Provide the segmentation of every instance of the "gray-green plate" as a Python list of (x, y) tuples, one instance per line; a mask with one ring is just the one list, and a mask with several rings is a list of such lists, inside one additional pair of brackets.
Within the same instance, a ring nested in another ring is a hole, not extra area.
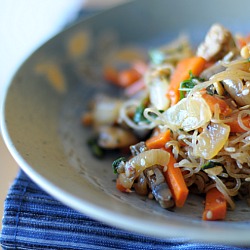
[(123, 194), (116, 191), (111, 165), (115, 155), (99, 160), (92, 157), (86, 143), (91, 131), (81, 126), (80, 118), (88, 103), (96, 93), (101, 92), (116, 94), (116, 90), (103, 82), (101, 71), (102, 67), (114, 48), (136, 46), (146, 50), (170, 41), (183, 32), (188, 34), (193, 45), (197, 45), (203, 38), (208, 29), (213, 23), (218, 22), (235, 32), (244, 33), (249, 32), (249, 14), (248, 1), (219, 1), (215, 0), (205, 1), (191, 0), (187, 1), (165, 0), (138, 0), (106, 11), (74, 25), (56, 36), (45, 44), (29, 57), (16, 73), (9, 85), (6, 95), (1, 122), (3, 137), (12, 155), (23, 170), (39, 185), (50, 194), (67, 205), (94, 218), (115, 226), (149, 235), (166, 238), (171, 237), (179, 237), (192, 240), (240, 244), (250, 244), (250, 210), (244, 201), (237, 203), (236, 210), (228, 212), (227, 220), (218, 222), (205, 222), (201, 220), (203, 205), (201, 198), (190, 195), (184, 208), (172, 212), (162, 209), (155, 201), (147, 200), (135, 194)]

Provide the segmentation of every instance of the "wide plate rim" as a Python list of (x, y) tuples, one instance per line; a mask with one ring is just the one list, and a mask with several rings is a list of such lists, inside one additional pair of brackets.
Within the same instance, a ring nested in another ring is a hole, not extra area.
[[(8, 133), (8, 126), (5, 120), (5, 109), (6, 99), (8, 98), (9, 88), (12, 84), (15, 76), (26, 62), (32, 59), (33, 55), (43, 46), (48, 43), (53, 42), (53, 40), (63, 32), (67, 32), (67, 30), (63, 30), (54, 37), (50, 39), (28, 57), (18, 69), (9, 82), (4, 95), (1, 116), (1, 131), (3, 139), (8, 149), (13, 157), (24, 172), (36, 183), (43, 189), (51, 195), (65, 204), (83, 213), (87, 213), (94, 218), (105, 222), (114, 226), (116, 225), (124, 229), (129, 229), (130, 223), (137, 221), (141, 225), (137, 227), (137, 223), (133, 223), (132, 231), (155, 236), (162, 238), (163, 237), (177, 237), (182, 238), (184, 235), (179, 233), (180, 228), (173, 225), (170, 226), (166, 225), (162, 227), (158, 227), (158, 229), (165, 229), (159, 231), (151, 230), (149, 233), (145, 226), (145, 221), (117, 213), (103, 209), (92, 204), (87, 201), (80, 200), (72, 194), (61, 188), (56, 186), (47, 180), (37, 172), (25, 161), (16, 149), (14, 144)], [(200, 223), (190, 228), (186, 225), (181, 229), (185, 229), (185, 239), (219, 243), (236, 244), (246, 245), (250, 243), (250, 239), (248, 239), (246, 230), (228, 228), (227, 226), (225, 232), (226, 234), (219, 239), (218, 236), (218, 232), (211, 232), (210, 226), (207, 227), (205, 223)], [(204, 237), (199, 233), (201, 229), (204, 230), (204, 234), (208, 234)], [(236, 237), (234, 236), (236, 231), (241, 233)], [(119, 222), (118, 218), (122, 218), (122, 222)], [(82, 21), (75, 24), (78, 25), (80, 23), (86, 21)], [(70, 29), (76, 25), (73, 25), (67, 29)], [(156, 223), (152, 228), (157, 227)], [(222, 222), (226, 225), (228, 223)], [(113, 219), (106, 219), (111, 218)]]

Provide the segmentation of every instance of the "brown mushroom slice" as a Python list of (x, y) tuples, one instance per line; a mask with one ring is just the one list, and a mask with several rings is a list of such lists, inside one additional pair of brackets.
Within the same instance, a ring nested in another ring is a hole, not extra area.
[(225, 70), (225, 67), (219, 63), (216, 63), (214, 64), (208, 68), (203, 71), (200, 75), (200, 77), (206, 79), (204, 80), (209, 80), (212, 76)]
[(135, 156), (147, 150), (147, 149), (146, 145), (144, 141), (143, 141), (141, 142), (140, 142), (134, 145), (130, 146), (130, 150), (132, 155)]
[(243, 83), (243, 81), (234, 81), (230, 79), (225, 79), (227, 80), (223, 80), (223, 85), (226, 90), (229, 94), (235, 101), (239, 106), (243, 106), (248, 105), (250, 104), (250, 86)]
[(147, 181), (143, 173), (141, 173), (136, 180), (137, 181), (133, 184), (133, 188), (134, 187), (137, 194), (142, 195), (147, 195), (148, 193), (148, 186)]
[(106, 126), (102, 126), (98, 128), (99, 139), (98, 137), (98, 145), (103, 148), (108, 149), (112, 149), (129, 147), (129, 146), (138, 142), (138, 140), (134, 134), (130, 131), (119, 127)]
[(163, 208), (169, 208), (167, 209), (174, 207), (175, 205), (172, 194), (168, 186), (162, 171), (163, 167), (158, 165), (154, 165), (154, 166), (148, 168), (144, 170), (144, 173), (148, 181), (149, 186), (152, 191), (152, 193), (155, 198)]

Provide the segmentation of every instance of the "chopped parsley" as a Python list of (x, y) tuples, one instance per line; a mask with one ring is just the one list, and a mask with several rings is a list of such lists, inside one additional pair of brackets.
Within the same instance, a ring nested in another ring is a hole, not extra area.
[(125, 157), (121, 157), (117, 159), (112, 163), (112, 168), (114, 173), (117, 174), (117, 170), (119, 166), (121, 163), (122, 162), (126, 162), (126, 161)]
[(192, 90), (195, 86), (196, 85), (201, 82), (203, 82), (206, 80), (204, 79), (193, 75), (191, 71), (189, 71), (189, 77), (190, 75), (189, 79), (186, 80), (180, 83), (180, 97), (182, 100), (185, 96), (185, 92), (188, 92)]
[(90, 149), (92, 154), (96, 157), (98, 158), (102, 158), (104, 155), (104, 150), (98, 145), (97, 138), (95, 137), (91, 137), (87, 142), (88, 145)]
[[(145, 98), (141, 103), (136, 109), (133, 117), (133, 121), (137, 124), (139, 124), (141, 122), (150, 123), (150, 122), (146, 117), (145, 119), (144, 112), (144, 111), (148, 106), (149, 101), (148, 98)], [(153, 113), (149, 115), (153, 118), (157, 116)], [(165, 111), (163, 110), (157, 110), (161, 113), (162, 113)]]
[(210, 161), (208, 161), (208, 162), (204, 164), (201, 168), (203, 170), (212, 168), (218, 166), (222, 166), (223, 168), (224, 165), (218, 162)]
[(149, 100), (144, 99), (138, 107), (136, 108), (133, 119), (136, 124), (137, 124), (141, 122), (148, 122), (148, 121), (144, 116), (143, 114), (146, 107), (147, 107), (148, 101)]

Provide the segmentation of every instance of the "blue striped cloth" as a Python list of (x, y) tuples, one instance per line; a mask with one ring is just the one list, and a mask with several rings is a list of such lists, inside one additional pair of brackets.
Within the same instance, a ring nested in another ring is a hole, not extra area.
[(9, 191), (5, 203), (3, 222), (3, 226), (1, 234), (1, 245), (3, 249), (65, 249), (74, 249), (78, 250), (85, 249), (143, 249), (153, 249), (157, 250), (162, 249), (193, 249), (191, 250), (200, 249), (250, 249), (238, 247), (200, 243), (188, 242), (177, 239), (160, 240), (155, 238), (133, 233), (106, 225), (100, 222), (94, 220), (64, 205), (50, 196), (42, 190), (33, 182), (29, 178), (21, 169)]

